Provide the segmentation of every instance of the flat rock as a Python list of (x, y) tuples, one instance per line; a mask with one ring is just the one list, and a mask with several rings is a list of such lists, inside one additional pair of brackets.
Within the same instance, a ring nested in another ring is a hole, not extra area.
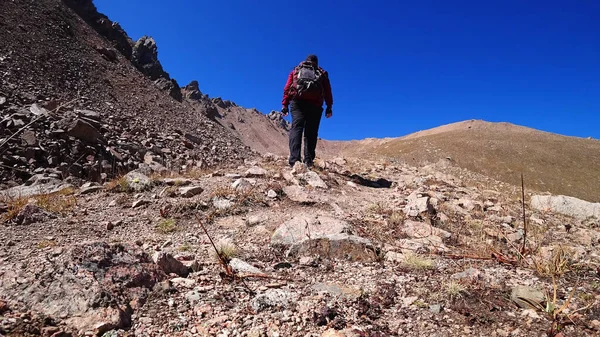
[(256, 297), (251, 300), (251, 304), (252, 308), (255, 312), (261, 312), (270, 309), (284, 309), (288, 307), (293, 301), (294, 297), (290, 292), (280, 289), (269, 289), (265, 293), (257, 295)]
[(179, 190), (179, 195), (187, 198), (195, 196), (202, 193), (205, 190), (200, 186), (187, 186), (185, 187), (181, 187)]
[(304, 188), (296, 185), (288, 186), (283, 187), (283, 191), (289, 199), (295, 202), (302, 203), (314, 203), (318, 200), (312, 195), (308, 194)]
[(93, 126), (89, 123), (81, 119), (77, 119), (70, 123), (66, 131), (68, 135), (79, 139), (83, 141), (91, 143), (95, 143), (102, 139), (101, 133)]
[(152, 260), (167, 274), (173, 273), (178, 275), (182, 277), (187, 277), (189, 271), (187, 267), (180, 261), (174, 258), (171, 254), (164, 252), (157, 252), (152, 256)]
[(534, 195), (531, 199), (531, 207), (540, 211), (550, 211), (577, 218), (582, 219), (591, 217), (600, 218), (600, 203), (593, 203), (572, 197), (562, 195), (554, 196)]
[(140, 199), (133, 202), (131, 207), (133, 208), (137, 208), (140, 207), (149, 203), (148, 201), (143, 199)]
[(333, 296), (348, 299), (353, 300), (361, 296), (361, 290), (359, 289), (348, 287), (341, 284), (329, 283), (325, 283), (319, 282), (312, 285), (311, 288), (314, 291), (318, 293), (327, 293)]
[(310, 214), (300, 214), (287, 221), (280, 225), (278, 229), (273, 234), (271, 240), (271, 244), (275, 246), (290, 246), (298, 243), (308, 238), (314, 238), (327, 235), (334, 234), (346, 233), (350, 232), (350, 225), (345, 221), (325, 216), (317, 216)]
[(342, 233), (319, 236), (316, 236), (311, 239), (306, 239), (291, 246), (287, 254), (290, 256), (313, 255), (317, 255), (331, 259), (335, 259), (353, 261), (374, 261), (379, 257), (376, 249), (370, 240), (358, 236)]
[(327, 184), (323, 181), (317, 173), (313, 171), (309, 171), (296, 176), (297, 179), (303, 180), (308, 184), (313, 187), (326, 189), (328, 188)]
[(162, 180), (163, 183), (172, 186), (186, 186), (191, 184), (192, 182), (192, 180), (184, 178), (166, 178)]
[(511, 300), (516, 303), (519, 307), (527, 309), (536, 307), (529, 303), (537, 303), (541, 305), (545, 302), (545, 296), (542, 292), (537, 289), (527, 286), (517, 286), (512, 289), (511, 294)]
[(256, 274), (264, 274), (264, 272), (257, 268), (251, 265), (244, 261), (237, 258), (233, 258), (229, 263), (229, 264), (233, 269), (235, 271), (239, 273)]
[(40, 175), (35, 175), (30, 178), (27, 183), (22, 185), (13, 187), (0, 192), (0, 196), (11, 198), (23, 198), (38, 195), (55, 193), (73, 187), (73, 186), (58, 179)]
[(133, 170), (135, 171), (131, 171), (124, 176), (124, 178), (127, 183), (129, 188), (136, 192), (141, 192), (150, 189), (152, 186), (152, 181), (145, 175), (140, 172)]
[(267, 175), (267, 171), (264, 169), (258, 166), (253, 166), (246, 171), (245, 174), (246, 177), (263, 177)]

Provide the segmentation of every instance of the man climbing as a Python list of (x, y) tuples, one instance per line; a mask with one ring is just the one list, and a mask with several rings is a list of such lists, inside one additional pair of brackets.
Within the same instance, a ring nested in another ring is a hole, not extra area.
[(316, 55), (310, 55), (290, 72), (284, 90), (281, 113), (286, 117), (291, 110), (292, 120), (292, 125), (289, 135), (289, 146), (290, 150), (289, 163), (292, 168), (295, 163), (301, 161), (302, 137), (304, 133), (304, 162), (308, 167), (312, 167), (315, 156), (319, 126), (323, 111), (323, 102), (326, 102), (326, 118), (330, 118), (332, 114), (332, 107), (333, 101), (330, 83), (327, 72), (318, 66), (318, 59)]

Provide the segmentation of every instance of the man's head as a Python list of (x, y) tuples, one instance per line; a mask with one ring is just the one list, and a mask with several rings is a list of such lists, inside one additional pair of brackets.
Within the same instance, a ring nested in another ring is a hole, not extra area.
[(311, 54), (307, 56), (306, 61), (309, 62), (315, 66), (318, 67), (318, 57), (316, 55), (312, 54)]

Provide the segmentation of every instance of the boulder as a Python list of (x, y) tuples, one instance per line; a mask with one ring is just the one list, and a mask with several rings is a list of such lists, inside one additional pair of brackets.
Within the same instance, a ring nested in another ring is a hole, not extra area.
[(305, 188), (295, 185), (287, 186), (283, 187), (283, 191), (287, 197), (291, 200), (295, 202), (302, 203), (313, 203), (317, 202), (316, 198), (308, 193)]
[(54, 214), (50, 213), (43, 209), (33, 204), (27, 204), (18, 214), (15, 219), (15, 224), (26, 226), (35, 223), (47, 221), (47, 220), (57, 218)]
[(76, 119), (69, 123), (66, 129), (67, 136), (68, 135), (89, 143), (96, 143), (100, 140), (103, 140), (103, 138), (99, 131), (90, 123), (81, 119)]
[(0, 196), (11, 198), (23, 198), (38, 195), (55, 193), (73, 187), (73, 186), (58, 179), (46, 176), (40, 174), (32, 176), (24, 185), (17, 186), (1, 191), (0, 192)]
[(263, 177), (267, 175), (267, 171), (266, 170), (262, 168), (257, 166), (253, 166), (246, 171), (245, 174), (246, 177)]
[(572, 197), (561, 195), (555, 196), (533, 195), (530, 202), (532, 208), (541, 211), (549, 211), (577, 218), (582, 219), (591, 217), (600, 218), (600, 203), (593, 203)]
[(304, 214), (295, 217), (282, 224), (274, 233), (271, 239), (271, 246), (285, 248), (289, 256), (296, 256), (317, 255), (334, 259), (341, 259), (355, 261), (371, 261), (377, 258), (377, 250), (369, 240), (351, 234), (350, 227), (346, 222), (330, 217)]
[(59, 321), (82, 336), (89, 330), (99, 336), (111, 329), (126, 329), (131, 326), (131, 315), (143, 302), (155, 284), (167, 277), (141, 249), (134, 246), (101, 242), (86, 242), (74, 246), (67, 252), (52, 258), (43, 254), (39, 256), (37, 261), (30, 261), (36, 268), (34, 276), (31, 270), (9, 265), (0, 276), (2, 287), (3, 299), (14, 301)]
[(152, 181), (145, 175), (139, 172), (134, 170), (135, 171), (131, 171), (124, 176), (129, 188), (137, 192), (141, 192), (150, 189), (152, 186)]

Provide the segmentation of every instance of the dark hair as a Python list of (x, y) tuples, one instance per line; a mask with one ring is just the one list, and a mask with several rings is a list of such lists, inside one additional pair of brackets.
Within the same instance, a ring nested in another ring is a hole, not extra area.
[(306, 61), (308, 61), (314, 64), (318, 64), (318, 57), (316, 55), (312, 54), (311, 54), (307, 56)]

